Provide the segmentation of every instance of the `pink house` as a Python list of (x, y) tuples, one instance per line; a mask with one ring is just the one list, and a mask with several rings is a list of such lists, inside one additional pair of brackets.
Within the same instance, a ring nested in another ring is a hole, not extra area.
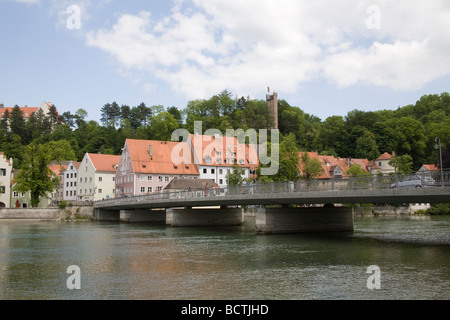
[(116, 197), (145, 195), (157, 192), (162, 192), (167, 185), (174, 179), (199, 179), (199, 174), (198, 169), (192, 158), (191, 165), (182, 164), (178, 165), (172, 161), (172, 151), (180, 142), (173, 142), (127, 139), (125, 143), (119, 165), (116, 172)]

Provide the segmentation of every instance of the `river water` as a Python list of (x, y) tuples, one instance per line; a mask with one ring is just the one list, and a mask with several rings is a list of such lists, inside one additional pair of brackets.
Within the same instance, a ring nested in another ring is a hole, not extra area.
[[(138, 300), (317, 300), (373, 300), (446, 300), (450, 298), (450, 217), (446, 217), (355, 218), (355, 233), (273, 235), (254, 235), (247, 227), (212, 228), (173, 228), (143, 224), (127, 224), (92, 222), (68, 223), (64, 222), (0, 221), (0, 300), (24, 299), (31, 300)], [(378, 275), (380, 289), (368, 289), (368, 278)], [(69, 290), (67, 283), (68, 278), (80, 284), (81, 289)], [(379, 266), (379, 274), (367, 273), (369, 266)], [(69, 266), (79, 266), (79, 273), (66, 272)]]

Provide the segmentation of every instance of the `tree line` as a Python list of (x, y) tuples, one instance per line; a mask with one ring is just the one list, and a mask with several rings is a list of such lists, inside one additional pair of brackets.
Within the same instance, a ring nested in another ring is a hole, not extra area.
[[(160, 105), (147, 106), (144, 102), (137, 106), (120, 105), (116, 102), (106, 103), (101, 109), (101, 121), (87, 120), (88, 114), (82, 107), (74, 113), (68, 112), (59, 115), (54, 105), (46, 116), (41, 110), (30, 116), (26, 122), (19, 106), (14, 107), (11, 113), (5, 112), (0, 122), (0, 150), (10, 157), (14, 158), (14, 167), (18, 169), (23, 161), (27, 145), (38, 145), (65, 140), (73, 152), (76, 160), (80, 161), (86, 152), (120, 155), (126, 138), (170, 141), (173, 130), (183, 127), (193, 134), (195, 121), (202, 121), (204, 130), (213, 128), (225, 133), (227, 129), (267, 129), (271, 127), (272, 120), (267, 108), (266, 101), (245, 97), (237, 98), (226, 90), (207, 99), (190, 100), (183, 110), (174, 106), (166, 108)], [(285, 145), (286, 150), (317, 151), (323, 155), (333, 155), (337, 157), (345, 157), (375, 159), (384, 152), (395, 153), (400, 156), (408, 155), (412, 160), (412, 169), (417, 170), (423, 163), (438, 164), (439, 158), (439, 151), (435, 149), (435, 138), (439, 137), (443, 145), (444, 168), (450, 167), (449, 151), (450, 133), (450, 95), (446, 93), (422, 96), (414, 105), (408, 105), (394, 110), (362, 111), (356, 109), (343, 116), (332, 115), (324, 120), (305, 112), (297, 106), (291, 106), (286, 100), (279, 100), (279, 127), (281, 135), (281, 143), (286, 140)]]

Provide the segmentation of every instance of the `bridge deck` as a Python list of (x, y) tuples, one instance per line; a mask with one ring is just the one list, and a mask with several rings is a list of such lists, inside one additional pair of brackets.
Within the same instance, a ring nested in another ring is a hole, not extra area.
[(283, 189), (259, 189), (255, 186), (251, 187), (221, 189), (220, 191), (211, 190), (191, 191), (172, 193), (165, 193), (100, 201), (94, 203), (94, 207), (109, 210), (120, 210), (133, 208), (138, 209), (188, 207), (211, 206), (257, 205), (316, 204), (336, 204), (367, 203), (399, 204), (404, 203), (450, 203), (450, 187), (399, 188), (375, 189), (325, 190), (316, 190), (300, 191), (288, 185)]

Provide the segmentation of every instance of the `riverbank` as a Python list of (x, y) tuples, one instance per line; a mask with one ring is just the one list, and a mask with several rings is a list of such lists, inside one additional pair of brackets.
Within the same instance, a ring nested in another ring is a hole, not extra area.
[(58, 208), (4, 208), (0, 209), (0, 220), (30, 220), (53, 221), (91, 221), (94, 216), (94, 210), (92, 206), (74, 206), (62, 209)]

